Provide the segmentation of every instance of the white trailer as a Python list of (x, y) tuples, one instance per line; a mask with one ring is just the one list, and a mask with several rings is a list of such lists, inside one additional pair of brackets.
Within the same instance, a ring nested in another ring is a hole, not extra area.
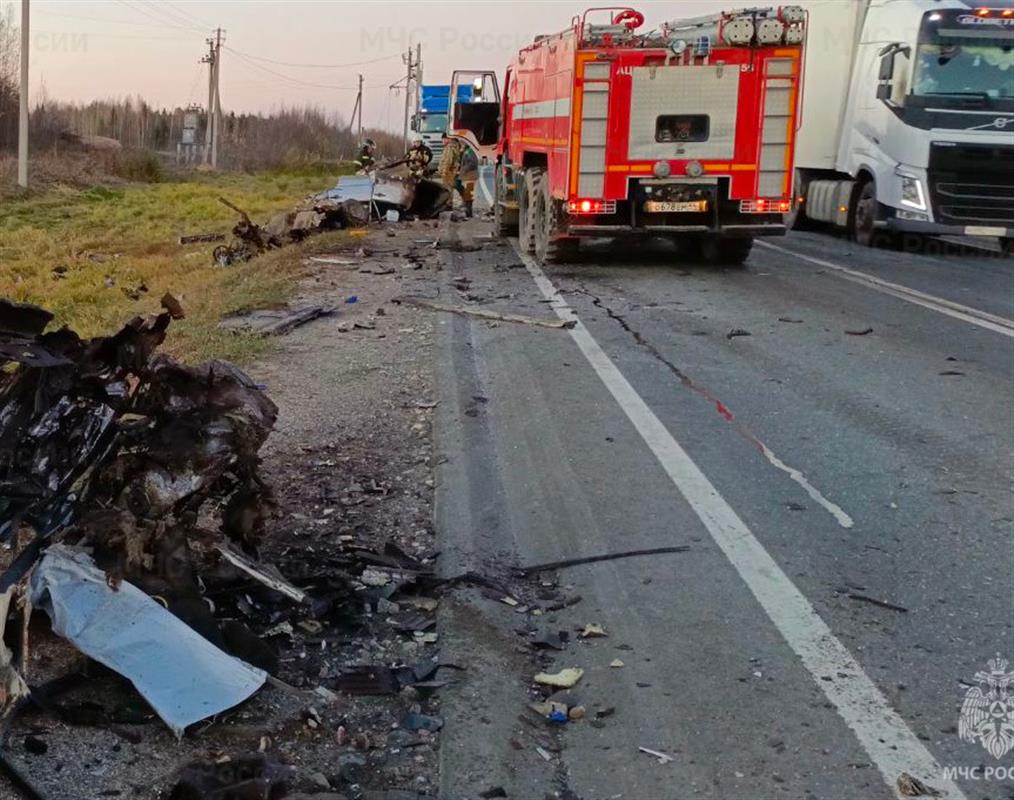
[(847, 227), (862, 244), (873, 244), (879, 233), (951, 234), (997, 237), (1009, 253), (1014, 238), (1014, 0), (987, 0), (982, 6), (961, 0), (802, 0), (809, 15), (802, 124), (797, 138), (794, 207), (786, 222), (795, 227), (805, 218)]

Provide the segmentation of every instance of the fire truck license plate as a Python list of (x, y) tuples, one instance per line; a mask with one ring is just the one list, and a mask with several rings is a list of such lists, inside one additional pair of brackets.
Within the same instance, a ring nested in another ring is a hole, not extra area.
[(644, 211), (651, 213), (692, 212), (701, 212), (707, 210), (707, 200), (699, 201), (646, 201), (644, 205)]

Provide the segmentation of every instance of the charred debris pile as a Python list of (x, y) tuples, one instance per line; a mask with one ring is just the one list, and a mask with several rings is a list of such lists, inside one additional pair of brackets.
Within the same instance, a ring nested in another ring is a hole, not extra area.
[[(342, 177), (333, 188), (304, 199), (290, 211), (275, 214), (263, 225), (255, 223), (245, 211), (224, 198), (218, 200), (240, 216), (232, 231), (232, 243), (219, 245), (213, 251), (214, 262), (221, 266), (247, 261), (268, 250), (280, 248), (324, 231), (363, 227), (373, 220), (397, 221), (403, 218), (431, 219), (450, 206), (451, 195), (447, 188), (435, 181), (391, 174), (379, 170), (375, 173)], [(180, 244), (218, 240), (218, 234), (200, 234), (181, 237)]]
[[(174, 319), (184, 310), (167, 294), (160, 314), (132, 319), (114, 335), (85, 340), (67, 328), (47, 331), (53, 315), (38, 307), (0, 300), (0, 540), (10, 554), (0, 577), (0, 708), (3, 714), (0, 768), (29, 797), (39, 796), (3, 752), (14, 716), (27, 711), (54, 713), (52, 679), (28, 674), (33, 638), (54, 633), (79, 651), (89, 672), (126, 678), (153, 712), (179, 737), (192, 725), (239, 705), (270, 683), (269, 691), (315, 697), (318, 703), (335, 702), (337, 694), (324, 685), (296, 689), (279, 667), (278, 634), (356, 630), (369, 611), (395, 607), (391, 599), (439, 589), (429, 559), (418, 560), (392, 544), (341, 543), (327, 556), (286, 547), (284, 560), (271, 565), (260, 558), (273, 499), (259, 472), (259, 452), (276, 422), (277, 408), (261, 388), (236, 366), (219, 360), (189, 367), (157, 351)], [(328, 684), (347, 695), (396, 693), (408, 685), (432, 692), (438, 661), (414, 665), (360, 666)], [(427, 601), (403, 614), (396, 629), (415, 641), (433, 641), (436, 601)], [(81, 663), (58, 683), (80, 683)]]

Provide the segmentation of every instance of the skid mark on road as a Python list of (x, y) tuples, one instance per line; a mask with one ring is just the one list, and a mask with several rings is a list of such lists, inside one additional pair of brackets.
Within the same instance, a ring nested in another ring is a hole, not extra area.
[(869, 755), (896, 796), (902, 798), (896, 781), (904, 771), (940, 790), (940, 796), (956, 800), (966, 797), (952, 780), (945, 778), (941, 767), (803, 595), (622, 374), (533, 259), (519, 251), (522, 260), (547, 302), (560, 319), (575, 323), (568, 333), (674, 484), (739, 575), (767, 615)]
[(854, 527), (854, 521), (844, 509), (829, 499), (813, 485), (801, 471), (785, 463), (745, 424), (739, 420), (731, 409), (705, 387), (695, 381), (669, 360), (648, 340), (628, 323), (626, 318), (607, 305), (597, 296), (582, 287), (574, 291), (588, 296), (594, 305), (602, 310), (632, 336), (636, 343), (648, 352), (678, 378), (682, 385), (712, 403), (719, 414), (732, 425), (733, 429), (759, 451), (772, 466), (783, 472), (803, 489), (812, 500), (826, 510), (842, 528), (850, 529)]
[(993, 314), (925, 293), (822, 259), (813, 257), (762, 241), (757, 241), (756, 244), (769, 250), (788, 255), (832, 271), (838, 277), (936, 312), (977, 326), (1014, 339), (1014, 320)]

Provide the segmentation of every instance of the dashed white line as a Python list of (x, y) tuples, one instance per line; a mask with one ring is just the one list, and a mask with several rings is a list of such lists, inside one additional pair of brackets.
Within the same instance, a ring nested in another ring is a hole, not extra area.
[(535, 282), (558, 318), (575, 323), (569, 334), (673, 482), (794, 652), (878, 767), (888, 785), (900, 799), (896, 781), (904, 771), (938, 789), (943, 797), (955, 800), (966, 797), (952, 781), (944, 778), (942, 769), (807, 600), (618, 369), (534, 260), (524, 253), (518, 253)]
[(826, 260), (806, 255), (763, 241), (756, 241), (759, 246), (788, 255), (835, 272), (837, 276), (905, 301), (1006, 336), (1014, 338), (1014, 320), (996, 315), (912, 289)]

